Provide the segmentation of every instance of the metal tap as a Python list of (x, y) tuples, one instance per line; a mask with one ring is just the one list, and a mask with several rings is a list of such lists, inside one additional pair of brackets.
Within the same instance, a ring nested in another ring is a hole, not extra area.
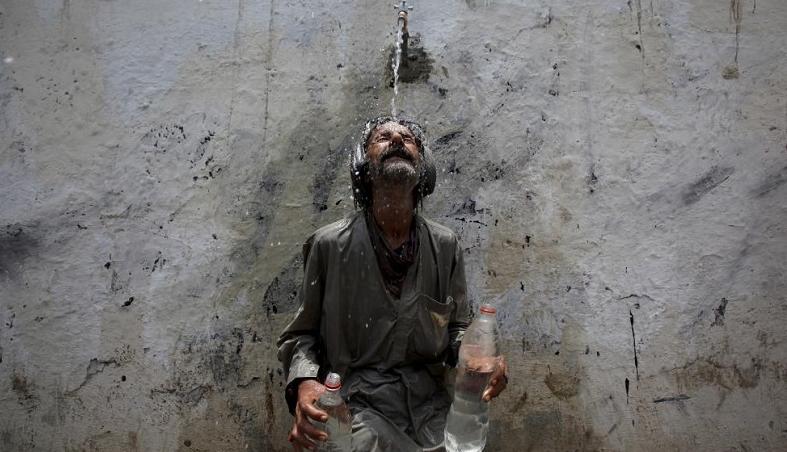
[(409, 34), (407, 27), (408, 23), (408, 13), (413, 10), (413, 6), (408, 6), (406, 0), (402, 0), (399, 5), (394, 5), (394, 7), (398, 12), (398, 17), (397, 22), (402, 25), (402, 30), (403, 34)]
[(402, 0), (399, 5), (394, 5), (394, 7), (398, 12), (397, 24), (401, 26), (402, 34), (402, 41), (401, 45), (402, 57), (402, 64), (406, 67), (408, 64), (408, 60), (407, 56), (408, 52), (409, 35), (408, 24), (408, 13), (413, 10), (413, 6), (407, 5), (407, 0)]

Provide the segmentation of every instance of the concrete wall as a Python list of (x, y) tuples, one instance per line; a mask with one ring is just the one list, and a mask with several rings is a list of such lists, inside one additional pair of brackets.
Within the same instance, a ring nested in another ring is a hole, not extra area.
[[(787, 440), (787, 234), (787, 3), (782, 0), (571, 0), (491, 1), (414, 1), (412, 82), (403, 84), (397, 108), (428, 123), (438, 164), (438, 191), (425, 203), (424, 213), (458, 231), (464, 244), (472, 300), (497, 302), (512, 378), (509, 390), (495, 403), (489, 450), (783, 450)], [(363, 118), (391, 109), (390, 68), (395, 16), (390, 1), (110, 0), (3, 0), (0, 9), (0, 450), (289, 450), (285, 438), (291, 419), (283, 403), (283, 375), (275, 356), (275, 339), (296, 308), (302, 239), (315, 228), (353, 211), (345, 147)]]

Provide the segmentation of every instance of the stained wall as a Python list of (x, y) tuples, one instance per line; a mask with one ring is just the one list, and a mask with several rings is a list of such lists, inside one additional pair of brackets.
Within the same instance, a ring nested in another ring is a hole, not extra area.
[[(410, 24), (412, 39), (396, 109), (427, 123), (438, 165), (438, 187), (422, 212), (457, 231), (464, 246), (471, 300), (496, 303), (512, 378), (509, 390), (494, 403), (489, 450), (782, 450), (787, 442), (787, 282), (784, 275), (787, 256), (787, 3), (777, 0), (466, 1), (415, 2)], [(388, 2), (155, 0), (5, 0), (0, 7), (0, 450), (290, 450), (285, 438), (291, 421), (283, 402), (283, 373), (275, 357), (275, 338), (295, 310), (301, 275), (300, 244), (313, 229), (353, 212), (346, 151), (363, 119), (391, 110), (390, 64), (396, 15)]]

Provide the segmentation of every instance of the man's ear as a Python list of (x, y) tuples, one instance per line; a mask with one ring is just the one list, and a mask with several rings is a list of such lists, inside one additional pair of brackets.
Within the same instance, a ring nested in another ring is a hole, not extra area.
[(353, 190), (353, 196), (357, 206), (365, 207), (369, 205), (371, 196), (368, 185), (368, 168), (369, 164), (364, 147), (359, 143), (353, 152), (351, 164), (351, 183)]
[(427, 146), (422, 146), (422, 158), (421, 169), (419, 177), (418, 187), (417, 187), (419, 198), (421, 199), (433, 193), (436, 182), (436, 168), (431, 151)]

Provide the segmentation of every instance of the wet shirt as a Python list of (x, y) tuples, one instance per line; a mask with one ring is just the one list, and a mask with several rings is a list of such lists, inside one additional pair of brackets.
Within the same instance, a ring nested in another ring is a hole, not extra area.
[(414, 221), (418, 247), (414, 261), (406, 271), (399, 299), (389, 293), (377, 261), (368, 226), (361, 211), (351, 217), (321, 228), (310, 237), (304, 246), (304, 281), (299, 295), (301, 304), (294, 318), (279, 338), (279, 357), (288, 373), (287, 398), (292, 411), (295, 400), (295, 385), (303, 378), (323, 378), (328, 371), (337, 372), (343, 377), (342, 393), (348, 400), (354, 415), (353, 441), (355, 450), (423, 450), (441, 444), (446, 413), (451, 402), (442, 381), (446, 363), (453, 364), (461, 337), (469, 322), (462, 251), (454, 232), (417, 214)]
[(383, 281), (388, 292), (398, 299), (401, 295), (403, 285), (409, 268), (415, 261), (418, 248), (417, 222), (413, 222), (408, 238), (400, 247), (393, 249), (386, 243), (382, 232), (377, 225), (371, 212), (366, 212), (365, 219), (369, 233), (372, 246), (375, 252), (377, 262)]

